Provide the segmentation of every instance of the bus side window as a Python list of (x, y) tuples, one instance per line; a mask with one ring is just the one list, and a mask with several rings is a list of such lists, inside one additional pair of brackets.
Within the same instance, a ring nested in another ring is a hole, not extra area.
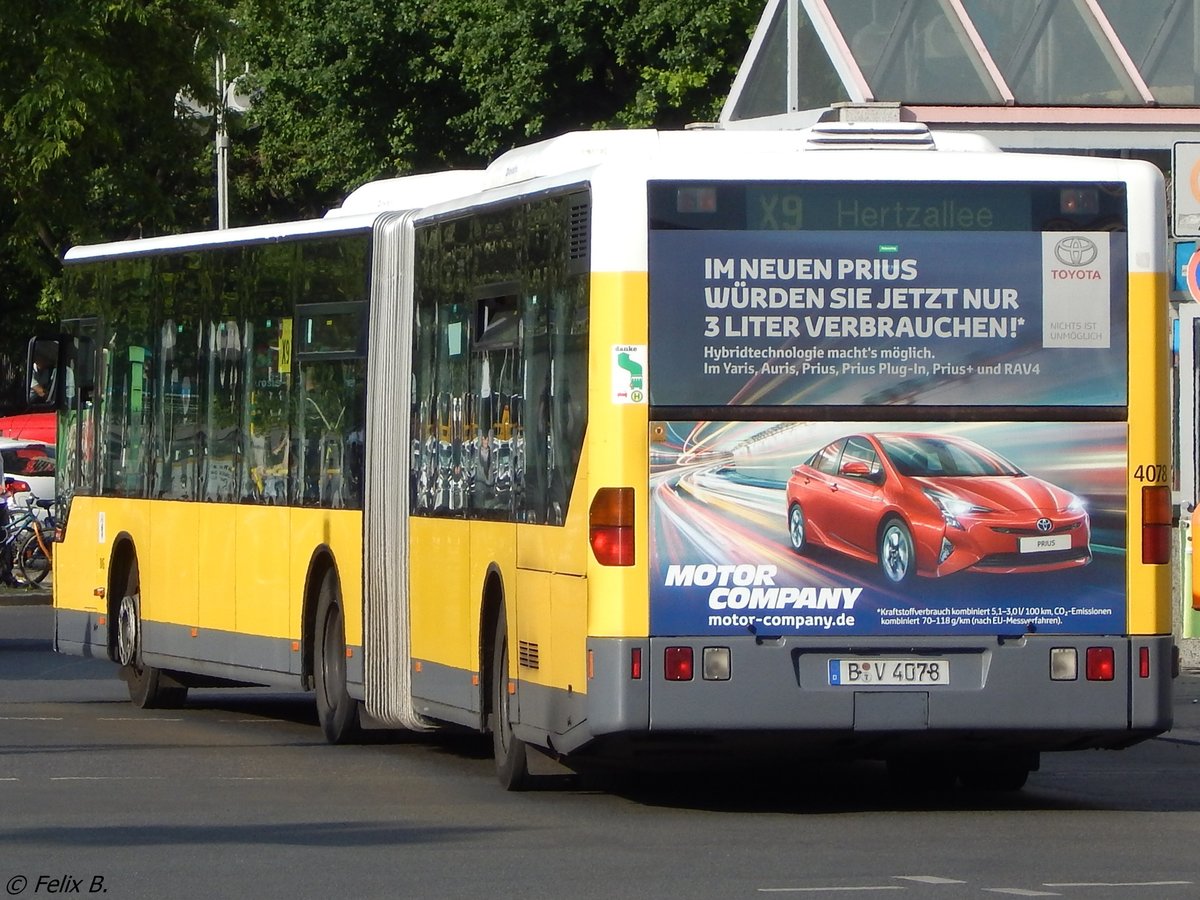
[(243, 500), (255, 500), (272, 505), (287, 504), (289, 495), (288, 486), (291, 451), (289, 412), (291, 378), (289, 353), (292, 318), (277, 315), (258, 318), (246, 324), (247, 359), (246, 406), (249, 424), (246, 439), (247, 464), (242, 489)]
[(546, 521), (553, 524), (563, 524), (578, 468), (586, 426), (588, 315), (586, 287), (582, 279), (575, 279), (555, 292), (553, 307), (554, 326), (551, 331), (552, 349), (551, 372), (551, 407), (549, 428), (548, 467), (550, 483)]
[(104, 383), (101, 419), (98, 424), (99, 487), (106, 495), (141, 498), (147, 495), (156, 388), (154, 372), (158, 333), (152, 333), (149, 318), (130, 314), (132, 310), (154, 306), (163, 274), (162, 268), (152, 257), (122, 260), (114, 267), (107, 299), (113, 325), (104, 334), (102, 378)]
[(305, 505), (333, 508), (361, 508), (364, 447), (363, 411), (365, 404), (365, 367), (362, 360), (323, 360), (301, 362), (298, 419), (297, 428), (300, 438), (299, 463), (302, 470), (300, 502)]
[(464, 466), (469, 470), (468, 485), (469, 507), (474, 510), (511, 517), (513, 512), (515, 470), (522, 431), (519, 376), (522, 366), (519, 352), (521, 324), (519, 298), (512, 294), (482, 297), (476, 302), (472, 333), (471, 392), (468, 397), (469, 417), (465, 427)]
[(200, 392), (199, 370), (201, 349), (198, 329), (194, 323), (185, 324), (168, 317), (160, 327), (159, 356), (159, 404), (155, 437), (158, 457), (152, 490), (153, 496), (177, 499), (194, 499), (199, 483), (198, 470), (202, 456), (201, 442), (203, 425)]
[(303, 505), (331, 508), (362, 508), (362, 482), (364, 471), (364, 422), (366, 403), (366, 303), (354, 301), (338, 303), (303, 304), (298, 306), (294, 336), (298, 374), (296, 385), (295, 457), (299, 472), (295, 498)]

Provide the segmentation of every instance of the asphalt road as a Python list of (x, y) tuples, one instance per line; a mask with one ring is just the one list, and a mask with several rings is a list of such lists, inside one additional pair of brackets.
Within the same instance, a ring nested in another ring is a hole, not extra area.
[(108, 663), (54, 655), (49, 648), (50, 609), (0, 596), (0, 881), (7, 897), (81, 893), (112, 898), (337, 897), (707, 898), (878, 894), (901, 897), (1061, 896), (1083, 898), (1189, 898), (1200, 896), (1200, 676), (1189, 672), (1177, 682), (1176, 727), (1167, 735), (1124, 751), (1048, 755), (1020, 794), (911, 796), (892, 789), (881, 766), (863, 763), (738, 770), (665, 779), (621, 778), (550, 771), (540, 791), (507, 795), (494, 783), (487, 743), (464, 735), (390, 736), (346, 748), (323, 744), (308, 696), (262, 691), (195, 691), (182, 711), (137, 711)]

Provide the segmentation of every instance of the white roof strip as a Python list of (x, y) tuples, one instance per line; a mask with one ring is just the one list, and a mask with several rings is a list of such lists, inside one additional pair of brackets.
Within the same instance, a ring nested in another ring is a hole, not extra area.
[(377, 216), (373, 214), (329, 219), (314, 219), (285, 223), (213, 230), (72, 247), (64, 256), (64, 262), (71, 263), (113, 256), (146, 256), (182, 250), (279, 242), (301, 238), (369, 230)]

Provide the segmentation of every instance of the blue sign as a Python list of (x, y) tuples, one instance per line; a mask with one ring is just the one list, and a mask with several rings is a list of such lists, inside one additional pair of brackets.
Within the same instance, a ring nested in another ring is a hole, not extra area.
[(1197, 241), (1181, 241), (1175, 243), (1175, 265), (1172, 291), (1185, 294), (1190, 296), (1189, 288), (1187, 282), (1187, 265), (1197, 248)]
[(1123, 232), (811, 232), (660, 229), (651, 231), (649, 268), (651, 405), (680, 407), (816, 405), (1068, 405), (1123, 406), (1127, 401), (1126, 366), (1127, 249)]

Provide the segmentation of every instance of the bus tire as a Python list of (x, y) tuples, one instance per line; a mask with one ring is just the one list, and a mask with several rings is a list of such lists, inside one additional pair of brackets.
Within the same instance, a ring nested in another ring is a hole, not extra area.
[(890, 584), (896, 586), (903, 586), (911, 583), (915, 576), (916, 568), (916, 557), (915, 546), (909, 529), (902, 519), (894, 516), (885, 521), (880, 532), (878, 548), (878, 558), (880, 570), (885, 580)]
[(788, 528), (790, 544), (794, 552), (798, 554), (805, 552), (807, 544), (807, 521), (803, 510), (799, 503), (793, 503), (788, 512)]
[(126, 578), (126, 584), (117, 608), (116, 625), (116, 657), (121, 667), (119, 675), (127, 684), (131, 702), (141, 709), (177, 709), (185, 703), (188, 689), (156, 668), (145, 664), (142, 659), (142, 625), (140, 617), (140, 577), (135, 559)]
[(530, 785), (530, 778), (526, 743), (514, 735), (511, 722), (511, 696), (508, 691), (509, 675), (506, 613), (501, 606), (495, 630), (493, 660), (491, 722), (493, 750), (497, 778), (504, 789), (510, 791), (526, 790)]
[(338, 744), (351, 742), (361, 736), (360, 703), (350, 696), (347, 690), (345, 629), (336, 574), (332, 568), (324, 574), (319, 589), (314, 640), (314, 680), (318, 718), (324, 735), (329, 743)]

